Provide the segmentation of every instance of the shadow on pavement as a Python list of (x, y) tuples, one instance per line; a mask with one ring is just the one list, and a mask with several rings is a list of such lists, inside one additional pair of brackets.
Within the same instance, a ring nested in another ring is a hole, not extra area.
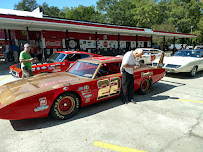
[[(107, 110), (113, 108), (120, 106), (126, 106), (122, 104), (119, 97), (115, 97), (117, 98), (111, 99), (85, 107), (81, 108), (77, 114), (71, 118), (67, 120), (58, 120), (51, 117), (31, 119), (21, 120), (11, 120), (10, 122), (15, 131), (20, 131), (33, 130), (51, 127), (58, 125), (87, 117)], [(158, 82), (152, 86), (151, 91), (151, 92), (145, 95), (139, 95), (135, 94), (135, 100), (139, 102), (142, 102), (150, 100), (164, 100), (172, 97), (169, 96), (154, 96), (161, 93), (172, 89), (176, 87), (178, 87), (183, 85), (185, 84), (178, 83), (173, 85), (173, 81), (171, 84), (167, 84), (163, 82), (160, 81)]]

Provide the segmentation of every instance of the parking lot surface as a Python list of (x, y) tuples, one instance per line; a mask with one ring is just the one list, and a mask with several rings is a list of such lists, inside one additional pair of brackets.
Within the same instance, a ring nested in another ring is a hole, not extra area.
[[(116, 151), (127, 152), (140, 152), (144, 151), (149, 152), (203, 152), (203, 72), (199, 72), (195, 78), (188, 77), (183, 74), (168, 74), (160, 81), (152, 86), (150, 93), (145, 95), (139, 95), (135, 93), (135, 98), (137, 104), (130, 103), (126, 104), (122, 104), (119, 98), (112, 99), (107, 101), (82, 108), (73, 118), (66, 120), (57, 120), (50, 117), (44, 118), (24, 120), (6, 120), (0, 119), (0, 152), (86, 152), (112, 152)], [(0, 63), (0, 86), (11, 81), (17, 80), (8, 74), (8, 68), (12, 63), (8, 64)]]

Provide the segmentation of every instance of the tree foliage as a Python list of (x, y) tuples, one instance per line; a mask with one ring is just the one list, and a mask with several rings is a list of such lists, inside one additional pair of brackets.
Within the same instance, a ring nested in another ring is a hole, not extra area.
[(14, 9), (17, 10), (28, 11), (32, 11), (38, 7), (38, 5), (36, 1), (37, 0), (21, 0), (19, 3), (14, 5)]
[(59, 14), (59, 17), (63, 18), (72, 19), (78, 20), (91, 21), (96, 21), (100, 22), (101, 21), (100, 19), (101, 13), (100, 13), (97, 11), (96, 11), (94, 6), (90, 6), (88, 7), (80, 5), (77, 7), (73, 7), (69, 8), (67, 7), (63, 7), (63, 8)]
[(45, 2), (41, 5), (43, 6), (38, 6), (41, 7), (43, 9), (43, 13), (46, 15), (53, 17), (58, 17), (60, 12), (60, 9), (58, 7), (54, 6), (49, 7), (47, 3)]
[[(190, 33), (192, 28), (192, 33), (198, 35), (198, 43), (203, 43), (203, 11), (202, 2), (199, 0), (97, 0), (97, 6), (84, 6), (80, 5), (77, 7), (70, 7), (65, 6), (60, 10), (58, 7), (54, 6), (49, 7), (45, 1), (42, 6), (44, 14), (50, 16), (64, 18), (69, 19), (82, 20), (94, 22), (113, 24), (129, 26), (148, 28), (152, 28), (154, 30), (173, 32), (175, 32), (177, 27), (178, 32), (185, 33)], [(23, 0), (16, 4), (15, 5), (15, 9), (20, 10), (31, 11), (39, 6), (35, 0)]]

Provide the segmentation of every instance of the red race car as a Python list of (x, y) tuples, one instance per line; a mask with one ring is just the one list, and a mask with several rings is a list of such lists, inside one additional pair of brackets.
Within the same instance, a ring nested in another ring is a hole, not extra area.
[[(22, 79), (0, 86), (0, 118), (3, 119), (15, 120), (45, 117), (49, 114), (58, 119), (67, 119), (75, 115), (79, 108), (119, 96), (121, 91), (121, 84), (122, 76), (120, 72), (120, 66), (122, 61), (122, 57), (96, 57), (92, 58), (89, 58), (77, 60), (66, 72), (52, 73), (47, 74), (47, 73), (38, 74), (28, 78)], [(165, 70), (161, 68), (163, 60), (163, 54), (157, 67), (152, 67), (148, 65), (141, 64), (139, 68), (134, 70), (134, 91), (138, 90), (139, 94), (145, 94), (149, 92), (152, 85), (164, 77), (165, 73)]]
[[(99, 55), (86, 52), (78, 51), (58, 51), (51, 55), (45, 62), (41, 62), (33, 63), (32, 67), (32, 71), (34, 74), (45, 73), (49, 73), (62, 72), (66, 71), (69, 67), (71, 65), (78, 59), (86, 58), (91, 57), (100, 57), (103, 55)], [(22, 71), (20, 67), (20, 64), (16, 64), (9, 67), (9, 72), (10, 72), (12, 76), (20, 78), (22, 78)]]

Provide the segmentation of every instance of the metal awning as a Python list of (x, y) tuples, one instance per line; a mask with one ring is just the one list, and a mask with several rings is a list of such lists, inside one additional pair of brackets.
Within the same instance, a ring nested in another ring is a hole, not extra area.
[(99, 34), (103, 34), (118, 35), (116, 34), (131, 36), (137, 36), (135, 35), (144, 36), (160, 36), (182, 38), (186, 38), (197, 37), (197, 35), (180, 33), (176, 33), (160, 31), (153, 31), (150, 29), (134, 27), (121, 26), (106, 24), (102, 24), (89, 22), (81, 21), (69, 20), (56, 18), (44, 17), (40, 18), (36, 17), (24, 16), (20, 16), (8, 14), (0, 14), (0, 29), (21, 30), (26, 30), (26, 27), (28, 27), (30, 31), (40, 31), (44, 30), (57, 31), (64, 31), (68, 30), (70, 32), (94, 33), (96, 32)]

